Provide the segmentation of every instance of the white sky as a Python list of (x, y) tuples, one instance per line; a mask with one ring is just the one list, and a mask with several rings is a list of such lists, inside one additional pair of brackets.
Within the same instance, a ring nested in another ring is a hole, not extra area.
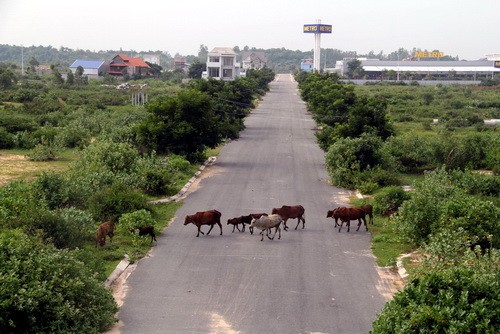
[(376, 53), (382, 51), (387, 54), (402, 47), (410, 50), (414, 47), (429, 50), (439, 50), (449, 55), (471, 60), (481, 58), (490, 53), (500, 53), (500, 0), (421, 0), (415, 1), (393, 0), (312, 0), (308, 1), (286, 0), (256, 0), (242, 1), (214, 0), (146, 0), (138, 1), (122, 0), (118, 1), (94, 0), (0, 0), (0, 44), (32, 46), (37, 45), (97, 51), (104, 50), (168, 51), (172, 55), (179, 53), (184, 55), (197, 54), (201, 44), (206, 45), (210, 50), (214, 47), (233, 47), (282, 48), (306, 51), (312, 50), (314, 46), (314, 36), (302, 32), (303, 25), (315, 23), (317, 19), (333, 26), (333, 34), (322, 34), (321, 47), (366, 53), (372, 50)]

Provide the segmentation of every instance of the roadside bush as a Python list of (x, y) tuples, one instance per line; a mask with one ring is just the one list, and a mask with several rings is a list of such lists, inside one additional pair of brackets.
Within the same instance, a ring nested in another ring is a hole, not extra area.
[(129, 187), (120, 183), (116, 183), (112, 185), (99, 190), (89, 198), (89, 210), (97, 221), (108, 221), (110, 220), (116, 222), (121, 215), (142, 209), (150, 210), (150, 205), (145, 196)]
[(50, 245), (41, 243), (35, 238), (26, 236), (22, 232), (15, 230), (0, 232), (0, 272), (5, 274), (0, 276), (0, 332), (5, 333), (100, 333), (107, 329), (116, 321), (114, 314), (119, 310), (110, 292), (106, 290), (96, 276), (83, 262), (79, 261), (73, 252), (65, 250), (57, 250)]
[(466, 265), (461, 265), (445, 269), (433, 270), (411, 280), (406, 286), (404, 290), (396, 294), (392, 301), (388, 302), (373, 324), (371, 334), (410, 333), (433, 333), (437, 334), (446, 333), (500, 333), (500, 271), (479, 271)]
[(375, 197), (374, 204), (374, 211), (379, 214), (381, 214), (386, 210), (398, 210), (403, 203), (405, 201), (410, 199), (410, 194), (402, 189), (401, 187), (393, 186), (382, 189)]
[(479, 244), (484, 248), (490, 244), (494, 247), (500, 247), (500, 228), (498, 224), (500, 217), (500, 209), (490, 202), (467, 194), (465, 190), (457, 186), (452, 178), (447, 172), (441, 169), (427, 174), (423, 182), (416, 184), (416, 188), (413, 192), (410, 199), (406, 201), (401, 205), (396, 222), (397, 229), (402, 236), (419, 245), (427, 241), (430, 235), (439, 231), (443, 228), (463, 228), (469, 235), (471, 240), (477, 239)]
[(378, 137), (368, 134), (364, 134), (357, 138), (346, 138), (338, 139), (334, 144), (330, 146), (325, 157), (326, 167), (331, 179), (332, 183), (344, 187), (352, 189), (363, 182), (360, 172), (373, 168), (382, 162), (381, 156), (378, 150), (382, 144), (382, 140)]
[[(155, 226), (156, 222), (149, 211), (143, 209), (133, 212), (124, 214), (119, 218), (119, 222), (118, 226), (120, 230), (127, 234), (133, 234), (133, 244), (136, 246), (140, 245), (141, 237), (139, 237), (138, 230), (139, 227), (151, 226)], [(143, 242), (146, 238), (142, 238)]]

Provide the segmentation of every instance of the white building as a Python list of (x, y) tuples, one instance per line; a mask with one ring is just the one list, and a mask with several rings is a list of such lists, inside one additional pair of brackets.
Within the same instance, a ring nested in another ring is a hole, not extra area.
[(70, 64), (70, 69), (74, 74), (80, 65), (83, 69), (83, 75), (88, 77), (97, 78), (101, 74), (105, 73), (109, 67), (105, 61), (99, 60), (75, 60), (71, 66)]
[(203, 74), (204, 78), (210, 77), (211, 78), (227, 80), (234, 80), (239, 74), (240, 65), (236, 63), (236, 54), (232, 48), (215, 47), (212, 51), (208, 53), (207, 60), (207, 70)]
[[(368, 59), (358, 58), (367, 78), (372, 79), (380, 79), (385, 71), (392, 71), (405, 76), (411, 75), (416, 79), (421, 79), (425, 77), (444, 78), (451, 76), (458, 78), (469, 78), (475, 80), (482, 78), (491, 78), (495, 75), (500, 73), (500, 68), (495, 67), (494, 61), (488, 60), (466, 61), (384, 61), (376, 59)], [(338, 73), (342, 76), (347, 75), (348, 63), (353, 59), (343, 59), (345, 60), (336, 62), (336, 67), (333, 71)]]
[(251, 69), (262, 69), (266, 67), (268, 59), (264, 51), (244, 51), (241, 53), (242, 59), (242, 67), (244, 70)]

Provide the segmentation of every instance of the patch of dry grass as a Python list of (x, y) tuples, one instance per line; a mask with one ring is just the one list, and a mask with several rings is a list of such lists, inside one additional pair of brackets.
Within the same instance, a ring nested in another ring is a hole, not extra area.
[(28, 160), (25, 154), (27, 152), (16, 151), (0, 150), (0, 187), (16, 180), (30, 180), (38, 176), (44, 171), (63, 171), (68, 169), (72, 161), (76, 160), (76, 156), (75, 152), (68, 153), (68, 152), (63, 153), (60, 157), (53, 161), (45, 162), (37, 162)]

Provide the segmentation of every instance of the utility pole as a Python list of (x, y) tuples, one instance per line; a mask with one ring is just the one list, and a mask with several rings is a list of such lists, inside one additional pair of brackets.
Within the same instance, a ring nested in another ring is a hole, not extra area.
[(22, 44), (21, 47), (21, 59), (22, 57), (21, 62), (21, 76), (25, 75), (24, 74), (24, 48)]

